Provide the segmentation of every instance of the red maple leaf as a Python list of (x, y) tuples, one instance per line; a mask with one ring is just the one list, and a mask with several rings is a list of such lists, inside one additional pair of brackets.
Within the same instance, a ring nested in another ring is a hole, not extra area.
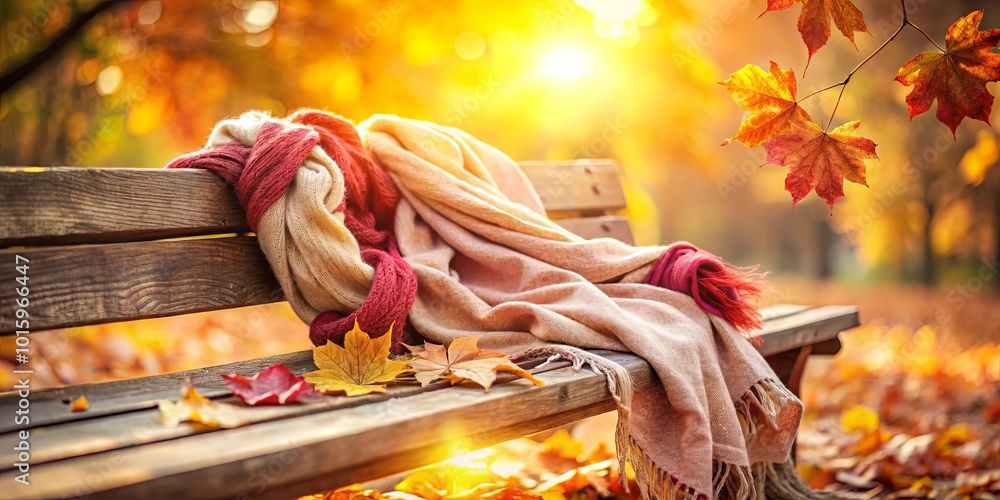
[(812, 122), (805, 122), (805, 126), (797, 128), (791, 133), (779, 136), (766, 142), (764, 146), (767, 152), (766, 162), (790, 167), (785, 183), (786, 190), (791, 193), (794, 206), (813, 190), (830, 206), (832, 212), (835, 202), (844, 196), (843, 179), (867, 186), (865, 175), (864, 159), (877, 159), (875, 143), (869, 139), (853, 134), (859, 126), (860, 121), (854, 121), (839, 127), (828, 133)]
[(295, 402), (315, 402), (321, 400), (322, 396), (318, 393), (305, 381), (303, 377), (294, 375), (284, 364), (278, 363), (249, 378), (236, 374), (222, 374), (227, 387), (247, 404), (252, 406), (261, 405), (283, 405)]
[(976, 11), (952, 24), (946, 34), (946, 51), (923, 52), (901, 66), (895, 79), (904, 85), (915, 87), (905, 99), (912, 118), (928, 111), (935, 99), (939, 102), (936, 117), (954, 132), (965, 116), (988, 123), (994, 99), (985, 86), (987, 82), (1000, 81), (1000, 55), (992, 51), (1000, 45), (1000, 28), (983, 31), (978, 30), (984, 11)]

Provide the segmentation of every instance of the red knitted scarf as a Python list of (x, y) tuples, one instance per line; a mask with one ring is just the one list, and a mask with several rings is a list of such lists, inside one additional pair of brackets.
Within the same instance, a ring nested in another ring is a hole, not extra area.
[(201, 150), (174, 159), (166, 168), (203, 168), (214, 172), (234, 186), (241, 204), (246, 208), (248, 224), (256, 231), (262, 215), (285, 194), (298, 168), (317, 143), (334, 160), (343, 173), (346, 191), (345, 202), (336, 210), (344, 212), (344, 224), (359, 243), (363, 260), (374, 268), (374, 279), (368, 296), (357, 310), (345, 316), (331, 310), (319, 315), (310, 324), (310, 339), (317, 347), (331, 341), (342, 345), (344, 336), (357, 322), (361, 329), (377, 337), (392, 328), (394, 351), (400, 351), (405, 340), (407, 314), (416, 296), (417, 281), (410, 267), (401, 257), (392, 232), (392, 226), (400, 193), (385, 171), (377, 167), (369, 157), (353, 124), (341, 118), (319, 111), (300, 111), (288, 118), (309, 128), (286, 127), (274, 122), (263, 125), (252, 147), (233, 142)]

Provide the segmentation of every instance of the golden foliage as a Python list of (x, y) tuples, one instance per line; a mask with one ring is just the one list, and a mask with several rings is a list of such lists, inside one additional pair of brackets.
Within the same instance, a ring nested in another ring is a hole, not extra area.
[(318, 370), (304, 374), (305, 381), (316, 386), (316, 390), (325, 393), (343, 393), (347, 396), (353, 396), (374, 393), (385, 393), (387, 384), (406, 371), (407, 361), (390, 359), (389, 352), (393, 330), (373, 339), (356, 324), (345, 336), (343, 348), (329, 341), (323, 346), (313, 348), (313, 358)]

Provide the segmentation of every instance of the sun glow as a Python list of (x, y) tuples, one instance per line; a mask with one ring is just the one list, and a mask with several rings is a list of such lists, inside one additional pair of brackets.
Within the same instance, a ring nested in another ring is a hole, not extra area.
[(563, 46), (554, 49), (545, 54), (540, 63), (542, 72), (547, 76), (557, 81), (568, 83), (579, 79), (587, 75), (592, 70), (592, 60), (590, 54), (578, 47), (570, 46)]

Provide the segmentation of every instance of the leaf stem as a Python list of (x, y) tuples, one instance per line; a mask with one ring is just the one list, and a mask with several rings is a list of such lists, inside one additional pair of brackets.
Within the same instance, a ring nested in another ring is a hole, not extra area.
[(909, 21), (906, 21), (906, 25), (907, 23), (919, 32), (928, 40), (940, 51), (943, 53), (947, 51), (939, 45), (933, 38), (926, 33), (923, 29)]
[[(909, 21), (906, 9), (905, 0), (901, 0), (903, 12), (903, 19), (900, 25), (892, 35), (848, 73), (843, 81), (820, 89), (809, 94), (796, 101), (797, 104), (813, 96), (834, 88), (841, 87), (840, 92), (826, 128), (827, 132), (829, 130), (840, 104), (845, 90), (854, 75), (866, 64), (870, 61), (895, 39), (907, 25), (911, 25), (930, 39), (920, 28), (914, 25)], [(934, 45), (941, 49), (938, 45), (931, 40)]]

